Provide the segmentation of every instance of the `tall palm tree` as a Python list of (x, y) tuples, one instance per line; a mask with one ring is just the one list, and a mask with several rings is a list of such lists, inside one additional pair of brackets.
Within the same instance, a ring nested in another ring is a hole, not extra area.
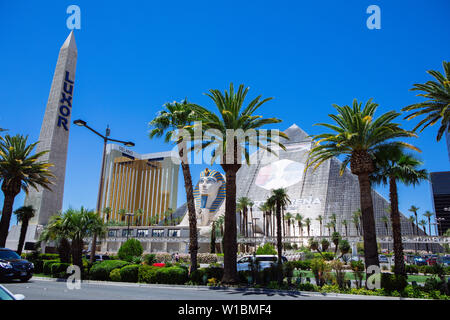
[(248, 227), (248, 209), (252, 203), (250, 199), (247, 197), (240, 197), (237, 202), (237, 209), (238, 207), (239, 211), (242, 211), (243, 227), (243, 234), (246, 238), (247, 237), (249, 236)]
[(285, 227), (288, 226), (285, 229), (285, 237), (286, 235), (286, 230), (287, 232), (287, 236), (289, 236), (290, 238), (291, 233), (290, 235), (291, 227), (291, 223), (293, 216), (290, 212), (287, 212), (284, 217), (285, 225)]
[(319, 221), (320, 236), (322, 237), (322, 229), (323, 219), (322, 215), (318, 215), (316, 219), (318, 221)]
[(367, 266), (374, 265), (379, 266), (373, 203), (371, 190), (370, 175), (375, 169), (373, 161), (373, 155), (380, 146), (390, 144), (398, 144), (413, 149), (417, 149), (407, 143), (391, 140), (400, 138), (416, 136), (412, 132), (402, 129), (399, 124), (392, 121), (401, 114), (394, 111), (388, 112), (375, 119), (375, 112), (378, 106), (370, 99), (362, 109), (362, 104), (355, 99), (351, 107), (334, 105), (339, 114), (329, 116), (334, 120), (335, 124), (322, 123), (318, 124), (336, 132), (334, 133), (325, 133), (313, 136), (317, 144), (310, 150), (308, 167), (316, 168), (326, 161), (340, 155), (345, 156), (340, 172), (342, 175), (349, 163), (351, 172), (358, 177), (360, 192), (360, 200), (362, 215), (365, 261)]
[(330, 219), (333, 225), (333, 232), (336, 232), (337, 219), (337, 215), (334, 213), (330, 215)]
[(308, 237), (310, 237), (310, 232), (311, 220), (310, 218), (306, 218), (305, 221), (306, 226), (307, 230)]
[(27, 194), (30, 187), (37, 189), (41, 187), (49, 190), (52, 183), (49, 179), (54, 177), (50, 170), (51, 164), (45, 161), (39, 161), (39, 158), (49, 151), (44, 151), (31, 155), (32, 152), (38, 142), (27, 145), (28, 136), (17, 135), (15, 136), (6, 135), (0, 137), (0, 180), (2, 180), (1, 188), (4, 195), (4, 201), (0, 223), (0, 247), (5, 247), (11, 217), (13, 209), (14, 199), (22, 189)]
[(352, 213), (352, 221), (355, 226), (356, 232), (358, 237), (359, 235), (360, 237), (360, 211), (357, 210)]
[(282, 264), (282, 241), (281, 214), (281, 209), (291, 202), (286, 189), (282, 188), (272, 190), (272, 194), (271, 198), (272, 198), (276, 205), (277, 232), (277, 242), (278, 262), (277, 264), (279, 269), (278, 272), (278, 281), (280, 285), (282, 281), (281, 262)]
[(430, 212), (431, 211), (427, 211), (422, 215), (424, 216), (428, 219), (429, 233), (428, 235), (431, 236), (431, 217), (434, 216), (434, 213)]
[(119, 209), (118, 213), (119, 217), (120, 215), (121, 221), (125, 221), (124, 220), (126, 216), (127, 210), (123, 208), (121, 209)]
[(165, 133), (165, 142), (176, 141), (178, 148), (178, 154), (180, 158), (185, 185), (186, 196), (188, 212), (190, 235), (189, 251), (190, 255), (190, 272), (196, 271), (197, 267), (198, 238), (197, 231), (197, 225), (192, 180), (188, 159), (188, 149), (189, 137), (179, 135), (180, 129), (185, 133), (191, 133), (183, 128), (191, 125), (196, 120), (195, 113), (189, 106), (187, 98), (181, 103), (176, 102), (164, 104), (165, 110), (160, 111), (154, 119), (150, 122), (150, 126), (153, 128), (150, 132), (150, 138), (156, 137), (160, 137)]
[(328, 235), (331, 236), (331, 228), (333, 227), (333, 223), (332, 222), (328, 222), (325, 227), (328, 229)]
[(417, 213), (420, 208), (413, 205), (411, 205), (411, 206), (408, 210), (408, 211), (413, 212), (415, 218), (415, 222), (416, 234), (419, 235), (419, 228), (418, 219), (418, 215)]
[(388, 216), (384, 215), (386, 216), (382, 216), (380, 220), (384, 225), (387, 237), (388, 235), (389, 237), (389, 226), (388, 226), (390, 221)]
[[(299, 231), (301, 238), (303, 235), (303, 218), (304, 218), (301, 214), (297, 213), (295, 217), (296, 222), (297, 221)], [(306, 224), (306, 219), (305, 222)], [(294, 229), (295, 231), (295, 228)]]
[(111, 208), (110, 207), (106, 207), (102, 210), (105, 217), (106, 215), (106, 222), (108, 222), (110, 217), (111, 212)]
[[(202, 148), (213, 148), (211, 162), (218, 160), (225, 172), (226, 178), (225, 223), (226, 233), (224, 237), (225, 250), (224, 255), (224, 274), (221, 282), (228, 283), (234, 283), (238, 281), (236, 265), (237, 253), (236, 224), (236, 173), (240, 169), (243, 157), (249, 164), (249, 147), (254, 146), (270, 153), (274, 152), (274, 147), (287, 149), (278, 141), (278, 137), (288, 138), (284, 133), (278, 132), (277, 139), (273, 139), (272, 134), (267, 135), (267, 144), (261, 144), (258, 139), (261, 135), (260, 128), (266, 125), (282, 122), (276, 118), (264, 118), (254, 114), (263, 104), (272, 98), (261, 99), (261, 95), (251, 101), (247, 106), (243, 105), (249, 89), (240, 84), (239, 88), (236, 93), (231, 82), (229, 92), (211, 89), (206, 95), (211, 98), (218, 110), (218, 114), (198, 105), (191, 105), (200, 118), (203, 130), (214, 130), (215, 134), (210, 141), (200, 141)], [(246, 138), (238, 137), (239, 132), (243, 132)]]
[(272, 218), (271, 222), (270, 220), (271, 229), (270, 233), (272, 238), (275, 234), (275, 230), (276, 220), (275, 222), (276, 216), (276, 212), (275, 214), (276, 207), (276, 203), (273, 197), (269, 197), (266, 202), (268, 206), (270, 209), (270, 215)]
[(17, 252), (20, 255), (22, 252), (23, 247), (29, 222), (29, 221), (35, 214), (35, 210), (31, 205), (29, 206), (23, 206), (14, 211), (15, 216), (16, 214), (17, 220), (21, 222), (21, 227), (18, 245)]
[[(423, 219), (419, 221), (419, 224), (422, 228), (425, 235), (426, 235), (426, 227), (427, 223), (426, 220)], [(428, 244), (426, 241), (426, 250), (428, 253), (429, 249)]]
[(258, 208), (263, 214), (263, 232), (264, 236), (267, 236), (267, 229), (268, 223), (267, 218), (268, 220), (268, 214), (269, 208), (266, 202), (263, 202)]
[(423, 119), (415, 126), (414, 131), (421, 127), (420, 133), (426, 128), (433, 125), (440, 120), (440, 127), (437, 134), (437, 141), (439, 141), (446, 130), (449, 130), (450, 120), (450, 62), (443, 61), (443, 66), (445, 75), (442, 75), (439, 71), (431, 70), (427, 71), (427, 73), (434, 77), (436, 81), (428, 81), (424, 84), (415, 84), (411, 91), (422, 91), (422, 93), (417, 95), (423, 97), (427, 100), (404, 107), (401, 111), (414, 111), (405, 117), (405, 119), (409, 120), (419, 116), (425, 115), (425, 118)]
[(344, 220), (341, 222), (345, 229), (345, 236), (348, 237), (348, 221), (346, 220)]
[[(370, 178), (373, 182), (378, 184), (389, 185), (389, 189), (390, 207), (388, 211), (391, 221), (394, 250), (395, 267), (394, 272), (399, 275), (405, 273), (403, 249), (401, 230), (401, 225), (400, 214), (398, 206), (398, 200), (397, 181), (407, 185), (415, 185), (424, 180), (428, 179), (428, 171), (418, 168), (423, 164), (412, 155), (406, 153), (402, 147), (395, 146), (387, 146), (380, 148), (375, 155), (375, 165), (376, 169)], [(418, 208), (412, 206), (412, 211), (417, 213)]]
[(141, 225), (141, 220), (143, 216), (144, 212), (143, 209), (139, 209), (135, 210), (134, 214), (135, 222), (136, 226)]

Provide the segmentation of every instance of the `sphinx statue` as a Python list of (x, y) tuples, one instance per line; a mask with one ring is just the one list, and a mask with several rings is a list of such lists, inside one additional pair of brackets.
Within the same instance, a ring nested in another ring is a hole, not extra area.
[[(220, 172), (206, 168), (205, 170), (201, 172), (199, 181), (194, 190), (195, 205), (197, 221), (197, 226), (200, 230), (200, 236), (209, 236), (213, 220), (214, 221), (220, 216), (224, 214), (224, 202), (226, 194), (225, 183), (225, 178)], [(189, 225), (188, 213), (186, 212), (179, 226), (185, 226)]]

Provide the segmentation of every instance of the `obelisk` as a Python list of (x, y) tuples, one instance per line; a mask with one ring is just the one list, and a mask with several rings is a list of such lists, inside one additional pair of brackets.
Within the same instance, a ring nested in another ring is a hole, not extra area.
[(39, 138), (39, 142), (36, 148), (36, 153), (45, 150), (50, 150), (39, 160), (45, 160), (54, 165), (51, 170), (55, 176), (54, 183), (51, 187), (52, 191), (41, 188), (37, 190), (31, 188), (26, 198), (25, 205), (31, 205), (35, 208), (36, 213), (30, 224), (46, 225), (50, 217), (62, 210), (68, 144), (74, 87), (75, 75), (77, 56), (77, 50), (73, 30), (69, 35), (60, 49), (47, 104), (42, 124)]

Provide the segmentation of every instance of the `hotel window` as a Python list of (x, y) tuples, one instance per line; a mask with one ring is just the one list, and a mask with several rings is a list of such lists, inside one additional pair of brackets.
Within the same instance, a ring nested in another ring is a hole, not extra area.
[(137, 237), (148, 237), (149, 231), (146, 229), (138, 229), (137, 232)]
[(168, 232), (168, 236), (171, 237), (180, 237), (180, 230), (178, 229), (169, 229)]
[(108, 231), (108, 237), (117, 237), (117, 231), (119, 230), (115, 229), (112, 229)]
[(153, 229), (152, 232), (152, 237), (164, 237), (164, 229)]
[(127, 237), (127, 233), (129, 230), (128, 236), (134, 236), (134, 229), (129, 229), (131, 230), (126, 229), (122, 229), (122, 237)]

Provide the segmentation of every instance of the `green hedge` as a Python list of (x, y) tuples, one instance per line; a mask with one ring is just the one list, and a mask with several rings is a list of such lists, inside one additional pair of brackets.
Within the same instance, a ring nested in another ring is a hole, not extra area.
[(117, 268), (121, 268), (129, 264), (127, 261), (117, 260), (107, 260), (102, 262), (94, 264), (89, 271), (90, 279), (95, 280), (110, 280), (109, 276), (112, 270), (116, 269)]
[(66, 278), (69, 276), (66, 272), (67, 268), (72, 264), (68, 263), (62, 263), (58, 262), (56, 263), (52, 263), (50, 268), (52, 277), (59, 278)]
[(190, 281), (195, 284), (206, 284), (208, 279), (214, 278), (220, 281), (222, 279), (223, 275), (223, 268), (217, 267), (210, 267), (206, 268), (200, 268), (191, 273), (190, 277)]
[(56, 260), (47, 260), (43, 261), (42, 268), (42, 272), (47, 275), (51, 275), (51, 268), (52, 264), (56, 263), (60, 263), (60, 260), (58, 259), (54, 259)]
[(138, 272), (138, 281), (146, 283), (171, 284), (183, 284), (187, 282), (188, 278), (188, 273), (185, 268), (175, 267), (156, 267), (145, 265), (140, 265)]
[(121, 280), (120, 269), (115, 269), (110, 272), (110, 276), (109, 276), (112, 281), (120, 282)]
[(120, 270), (120, 277), (121, 281), (128, 282), (138, 282), (138, 273), (140, 265), (129, 265), (122, 267)]
[(389, 273), (381, 273), (381, 286), (385, 291), (389, 292), (396, 291), (400, 292), (403, 291), (408, 284), (407, 280), (407, 276), (391, 274)]

